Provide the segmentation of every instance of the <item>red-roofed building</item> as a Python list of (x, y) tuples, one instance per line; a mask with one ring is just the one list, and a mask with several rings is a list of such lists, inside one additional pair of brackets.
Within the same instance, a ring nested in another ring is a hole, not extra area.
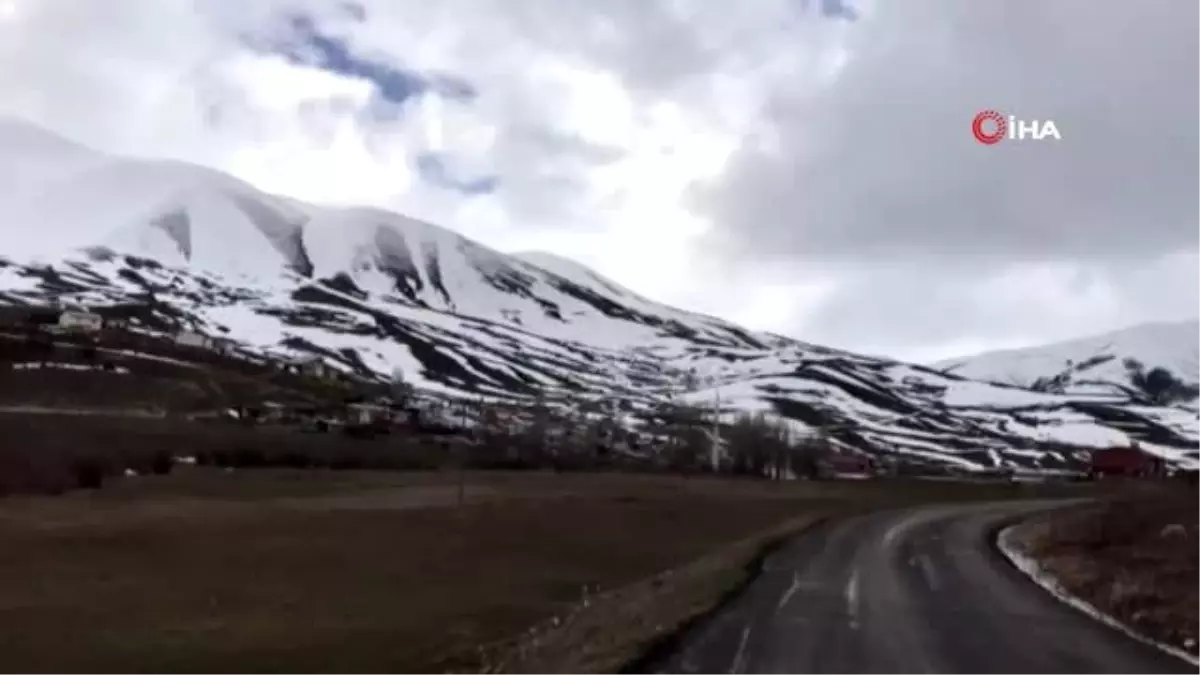
[(825, 468), (828, 473), (834, 476), (870, 476), (874, 474), (874, 464), (870, 458), (865, 456), (852, 454), (832, 454), (824, 460)]
[(1092, 451), (1089, 475), (1094, 479), (1117, 476), (1128, 477), (1144, 477), (1160, 475), (1165, 471), (1165, 464), (1162, 459), (1146, 452), (1135, 445), (1128, 447), (1114, 447)]

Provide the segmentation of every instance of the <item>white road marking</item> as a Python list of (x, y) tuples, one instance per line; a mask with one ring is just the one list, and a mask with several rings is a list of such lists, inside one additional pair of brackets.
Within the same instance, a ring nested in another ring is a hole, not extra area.
[(800, 581), (798, 572), (793, 572), (793, 576), (791, 584), (789, 587), (781, 597), (776, 608), (776, 612), (778, 612), (784, 608), (800, 587)]
[(744, 660), (746, 647), (751, 630), (751, 628), (748, 624), (743, 630), (739, 645), (729, 671), (729, 673), (737, 673), (741, 672), (744, 666)]
[(933, 566), (928, 556), (920, 555), (917, 560), (927, 583), (931, 590), (938, 591), (939, 582)]
[(858, 618), (859, 586), (859, 574), (856, 568), (852, 573), (849, 579), (844, 593), (850, 618), (850, 628), (857, 630), (859, 625)]
[(893, 542), (898, 535), (907, 528), (908, 523), (905, 519), (895, 523), (886, 533), (882, 541), (884, 548), (890, 548)]

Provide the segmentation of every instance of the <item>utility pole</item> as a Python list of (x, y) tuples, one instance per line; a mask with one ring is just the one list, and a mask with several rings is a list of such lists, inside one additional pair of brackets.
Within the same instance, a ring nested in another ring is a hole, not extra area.
[(711, 469), (714, 474), (718, 472), (720, 461), (720, 416), (721, 412), (720, 395), (720, 384), (718, 380), (714, 388), (714, 404), (712, 420), (710, 455), (710, 459)]
[(715, 374), (709, 376), (708, 381), (713, 387), (714, 393), (713, 408), (710, 435), (710, 461), (711, 469), (714, 474), (720, 470), (720, 457), (722, 440), (720, 436), (721, 400), (720, 393), (726, 370), (725, 368), (718, 368)]
[(458, 462), (456, 498), (458, 510), (461, 515), (465, 503), (466, 491), (465, 478), (467, 462), (467, 448), (460, 443), (458, 450)]
[(784, 474), (794, 477), (794, 460), (793, 456), (794, 450), (794, 442), (792, 429), (785, 419), (783, 430), (784, 437), (783, 440), (785, 455), (776, 470), (776, 480), (783, 480)]

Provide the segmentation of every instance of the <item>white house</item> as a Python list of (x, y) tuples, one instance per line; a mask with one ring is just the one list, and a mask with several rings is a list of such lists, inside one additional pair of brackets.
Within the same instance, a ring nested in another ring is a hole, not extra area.
[(389, 420), (392, 416), (392, 412), (389, 407), (384, 405), (368, 403), (353, 403), (347, 405), (347, 418), (350, 423), (355, 424), (369, 424), (379, 420)]
[(182, 346), (205, 348), (211, 348), (212, 342), (210, 337), (196, 331), (184, 330), (176, 334), (174, 339), (176, 343)]
[(232, 339), (221, 337), (211, 339), (211, 348), (222, 354), (229, 355), (235, 353), (237, 350), (237, 343)]
[(65, 309), (59, 316), (57, 325), (60, 330), (71, 332), (99, 332), (103, 327), (103, 320), (102, 316), (84, 309)]
[(309, 356), (300, 358), (296, 363), (301, 374), (311, 377), (321, 379), (325, 379), (331, 377), (335, 372), (320, 356)]

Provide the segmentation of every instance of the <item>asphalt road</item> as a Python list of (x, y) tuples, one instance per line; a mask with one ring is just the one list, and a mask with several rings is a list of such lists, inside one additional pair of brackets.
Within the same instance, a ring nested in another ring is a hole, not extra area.
[(1014, 568), (993, 548), (994, 529), (1015, 516), (1044, 509), (1046, 504), (1018, 503), (929, 507), (871, 514), (826, 524), (793, 540), (766, 560), (762, 574), (726, 607), (682, 636), (677, 648), (653, 668), (659, 673), (909, 673), (1196, 673), (1198, 668), (1126, 636), (1059, 602)]

